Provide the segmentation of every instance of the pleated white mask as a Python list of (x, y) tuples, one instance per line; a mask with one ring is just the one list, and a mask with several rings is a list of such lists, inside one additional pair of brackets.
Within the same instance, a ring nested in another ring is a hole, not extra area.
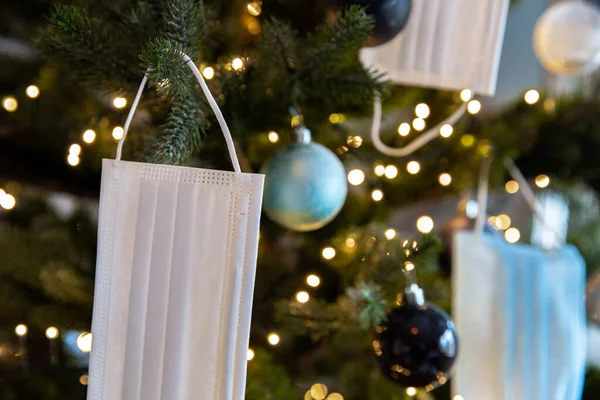
[[(252, 298), (256, 265), (260, 214), (264, 175), (241, 173), (230, 134), (198, 70), (188, 57), (183, 57), (193, 71), (216, 113), (227, 141), (235, 172), (120, 161), (121, 149), (126, 133), (119, 145), (116, 160), (103, 160), (100, 207), (97, 269), (92, 330), (93, 344), (90, 364), (88, 400), (127, 400), (244, 399)], [(144, 77), (125, 127), (126, 132), (146, 81)]]
[[(564, 236), (557, 232), (552, 240), (541, 241), (555, 246), (545, 250), (528, 245), (507, 243), (501, 236), (481, 233), (486, 220), (488, 177), (491, 159), (485, 159), (480, 176), (478, 194), (478, 212), (475, 232), (458, 232), (454, 236), (452, 269), (453, 316), (462, 345), (452, 381), (453, 395), (460, 395), (465, 399), (478, 398), (490, 400), (579, 400), (582, 394), (586, 364), (585, 264), (577, 249), (561, 242)], [(512, 161), (504, 161), (512, 178), (519, 183), (521, 193), (538, 220), (542, 217), (532, 189)], [(540, 221), (550, 234), (560, 225), (548, 224), (547, 218)]]
[(378, 71), (386, 73), (389, 79), (399, 84), (454, 90), (470, 89), (479, 94), (494, 95), (507, 13), (510, 0), (414, 0), (407, 26), (396, 38), (380, 46), (363, 48), (360, 53), (360, 59), (364, 66), (374, 68)]

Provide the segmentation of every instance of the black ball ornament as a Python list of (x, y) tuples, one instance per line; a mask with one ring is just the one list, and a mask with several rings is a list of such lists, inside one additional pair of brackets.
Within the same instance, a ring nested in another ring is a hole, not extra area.
[(458, 340), (454, 325), (448, 314), (435, 305), (422, 301), (422, 294), (420, 302), (418, 297), (405, 300), (402, 305), (394, 309), (387, 315), (386, 319), (377, 329), (377, 337), (373, 343), (374, 351), (382, 371), (385, 376), (394, 382), (404, 387), (424, 388), (430, 390), (445, 384), (458, 353)]
[(365, 45), (368, 46), (377, 46), (385, 43), (391, 40), (399, 34), (404, 28), (408, 21), (412, 5), (412, 0), (336, 0), (338, 6), (358, 5), (366, 7), (366, 12), (375, 18), (375, 27), (372, 35)]

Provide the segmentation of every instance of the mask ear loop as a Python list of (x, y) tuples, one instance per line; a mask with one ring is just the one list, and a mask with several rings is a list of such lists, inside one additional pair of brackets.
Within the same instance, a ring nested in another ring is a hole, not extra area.
[[(208, 102), (216, 117), (226, 141), (231, 161), (236, 173), (241, 173), (241, 171), (234, 144), (230, 131), (224, 118), (202, 75), (192, 60), (185, 53), (180, 52), (183, 59), (186, 64), (192, 71), (199, 83), (203, 92), (206, 97)], [(145, 74), (139, 87), (126, 120), (124, 127), (124, 133), (122, 138), (118, 143), (115, 161), (120, 161), (122, 154), (122, 148), (125, 140), (134, 114), (149, 76)]]
[(493, 158), (489, 156), (483, 159), (480, 169), (478, 184), (477, 199), (478, 209), (474, 231), (477, 234), (482, 234), (484, 229), (485, 222), (487, 218), (489, 175)]
[(525, 201), (535, 217), (541, 222), (543, 226), (547, 229), (558, 239), (556, 243), (560, 243), (563, 237), (554, 229), (540, 213), (538, 203), (534, 191), (525, 178), (512, 159), (508, 158), (504, 158), (504, 165), (513, 179), (519, 184), (519, 187)]
[[(504, 165), (513, 179), (519, 184), (520, 190), (526, 203), (531, 210), (535, 218), (539, 219), (547, 230), (548, 228), (556, 238), (561, 238), (557, 231), (550, 226), (540, 213), (535, 194), (533, 190), (525, 178), (512, 159), (507, 157), (503, 161)], [(492, 157), (485, 157), (481, 165), (479, 177), (477, 194), (478, 212), (475, 223), (474, 232), (482, 235), (487, 215), (489, 176), (492, 161)]]
[(375, 92), (373, 96), (373, 114), (371, 132), (371, 137), (374, 147), (380, 152), (385, 155), (395, 157), (404, 157), (411, 154), (439, 136), (440, 128), (446, 124), (452, 125), (458, 121), (465, 113), (467, 108), (467, 103), (463, 103), (454, 113), (434, 127), (421, 134), (406, 146), (399, 148), (390, 147), (381, 141), (380, 134), (382, 115), (382, 110), (381, 97), (379, 92)]

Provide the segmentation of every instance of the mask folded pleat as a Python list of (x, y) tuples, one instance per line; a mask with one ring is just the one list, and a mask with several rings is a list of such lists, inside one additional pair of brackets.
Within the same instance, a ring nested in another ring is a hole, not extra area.
[[(222, 398), (217, 395), (220, 385), (219, 379), (223, 378), (226, 331), (227, 311), (224, 304), (227, 300), (226, 286), (231, 275), (226, 267), (231, 259), (230, 250), (231, 242), (230, 221), (229, 217), (231, 198), (228, 187), (213, 187), (208, 190), (201, 186), (198, 193), (203, 203), (198, 205), (198, 210), (194, 224), (194, 237), (198, 239), (192, 250), (193, 266), (189, 272), (189, 283), (186, 296), (187, 301), (184, 309), (186, 340), (183, 344), (183, 352), (188, 355), (181, 361), (183, 386), (187, 390), (177, 398), (184, 400)], [(210, 235), (202, 234), (202, 232), (210, 231)]]
[(175, 218), (174, 244), (171, 265), (171, 272), (169, 289), (167, 325), (169, 329), (166, 334), (164, 361), (164, 366), (162, 378), (161, 399), (183, 399), (182, 390), (182, 378), (185, 371), (181, 361), (185, 356), (185, 343), (183, 339), (186, 334), (186, 308), (193, 308), (189, 296), (190, 270), (195, 264), (192, 251), (196, 243), (192, 243), (194, 224), (197, 219), (198, 208), (197, 199), (197, 186), (189, 183), (181, 183), (178, 188), (177, 208), (178, 212)]
[(121, 328), (126, 336), (125, 342), (127, 351), (124, 364), (122, 394), (121, 399), (139, 399), (141, 391), (141, 377), (144, 358), (144, 347), (146, 319), (148, 312), (147, 300), (149, 287), (152, 249), (158, 196), (158, 183), (143, 179), (140, 184), (138, 201), (139, 201), (138, 211), (134, 221), (135, 233), (130, 237), (134, 238), (132, 266), (128, 302), (124, 303), (123, 308), (128, 310), (128, 324)]
[[(91, 363), (102, 363), (104, 367), (102, 379), (90, 375), (90, 393), (96, 393), (98, 389), (97, 383), (104, 380), (114, 383), (102, 391), (103, 395), (97, 399), (108, 400), (120, 398), (122, 387), (127, 381), (126, 375), (127, 369), (125, 362), (128, 350), (126, 340), (128, 328), (129, 304), (131, 296), (130, 289), (134, 268), (134, 260), (139, 252), (136, 235), (140, 228), (135, 222), (137, 216), (155, 208), (156, 195), (150, 185), (142, 189), (141, 181), (134, 181), (127, 185), (114, 185), (112, 174), (107, 173), (109, 183), (103, 180), (103, 187), (110, 193), (106, 195), (107, 201), (100, 205), (109, 209), (100, 210), (109, 216), (105, 222), (101, 218), (101, 223), (109, 223), (112, 227), (106, 228), (112, 235), (111, 241), (112, 251), (111, 256), (105, 261), (106, 265), (119, 265), (120, 268), (111, 268), (98, 272), (102, 274), (108, 273), (108, 288), (100, 289), (100, 293), (96, 292), (94, 309), (95, 317), (98, 321), (103, 320), (97, 315), (106, 308), (106, 325), (99, 327), (93, 325), (93, 340), (94, 352), (91, 358)], [(142, 200), (138, 202), (127, 201), (132, 198)], [(94, 360), (95, 357), (102, 357), (103, 361)], [(100, 229), (101, 235), (105, 234), (104, 229)], [(99, 238), (101, 244), (105, 245), (103, 239)], [(96, 285), (101, 278), (97, 276)], [(105, 304), (98, 304), (101, 300)]]

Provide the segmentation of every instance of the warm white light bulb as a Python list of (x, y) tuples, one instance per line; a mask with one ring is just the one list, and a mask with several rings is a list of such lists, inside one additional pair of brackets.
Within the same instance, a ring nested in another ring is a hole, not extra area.
[(548, 187), (550, 183), (550, 178), (547, 176), (549, 175), (541, 174), (535, 178), (535, 183), (538, 188), (544, 188)]
[(296, 294), (296, 299), (298, 302), (303, 304), (308, 302), (310, 297), (308, 293), (305, 291), (301, 291)]
[(18, 106), (18, 103), (16, 99), (12, 96), (5, 96), (2, 101), (2, 105), (5, 110), (9, 112), (13, 112), (17, 110)]
[(444, 124), (440, 129), (440, 134), (442, 137), (447, 138), (451, 136), (453, 132), (453, 128), (452, 126), (448, 124)]
[(38, 97), (40, 93), (40, 89), (35, 85), (31, 85), (26, 88), (26, 95), (30, 98), (36, 98)]
[(415, 108), (415, 115), (419, 118), (423, 119), (427, 118), (430, 114), (430, 109), (427, 104), (423, 103), (419, 103)]
[(443, 186), (447, 186), (451, 184), (452, 180), (452, 178), (450, 174), (448, 173), (443, 173), (441, 174), (440, 174), (438, 179), (440, 184)]
[(113, 101), (113, 103), (114, 107), (119, 109), (123, 108), (127, 105), (127, 101), (126, 98), (122, 97), (115, 97)]
[(403, 136), (407, 136), (410, 132), (411, 128), (409, 124), (405, 122), (399, 125), (398, 130), (399, 135)]
[(384, 196), (384, 195), (382, 191), (378, 189), (376, 189), (372, 191), (371, 196), (373, 200), (373, 201), (378, 202), (382, 200)]
[(322, 253), (323, 258), (327, 260), (330, 260), (334, 258), (336, 254), (336, 252), (334, 248), (330, 246), (326, 246), (328, 247), (323, 248)]
[(433, 229), (434, 227), (434, 223), (431, 217), (427, 216), (421, 216), (417, 221), (416, 225), (418, 230), (422, 233), (426, 234), (430, 233)]
[(272, 143), (276, 143), (279, 141), (279, 137), (278, 133), (274, 131), (270, 131), (268, 134), (268, 140)]
[(76, 344), (80, 351), (87, 353), (91, 352), (92, 348), (92, 333), (88, 332), (84, 332), (78, 336), (76, 340)]
[(308, 275), (306, 279), (307, 284), (312, 287), (318, 287), (320, 284), (320, 279), (317, 275), (311, 274), (312, 275)]
[(412, 387), (407, 387), (406, 389), (406, 393), (407, 395), (412, 397), (416, 395), (417, 393), (417, 392), (416, 388)]
[(528, 90), (524, 95), (524, 99), (526, 103), (532, 105), (538, 102), (540, 98), (540, 94), (537, 90), (531, 89), (533, 90)]
[(345, 243), (348, 248), (354, 248), (356, 244), (356, 243), (355, 239), (350, 237), (346, 239)]
[(350, 171), (349, 172), (347, 178), (348, 178), (348, 182), (352, 185), (357, 186), (363, 183), (365, 179), (365, 175), (363, 171), (359, 169), (354, 169)]
[(410, 271), (414, 270), (415, 267), (413, 263), (409, 261), (406, 261), (403, 266), (403, 270), (406, 272), (410, 272)]
[(6, 210), (10, 210), (14, 208), (16, 204), (16, 200), (14, 196), (10, 194), (6, 193), (0, 198), (0, 206)]
[(244, 63), (242, 59), (238, 57), (232, 60), (232, 66), (235, 71), (243, 69)]
[(280, 343), (280, 338), (278, 334), (276, 333), (270, 333), (267, 337), (267, 339), (270, 345), (275, 346)]
[(74, 154), (69, 154), (67, 158), (67, 163), (71, 166), (76, 166), (80, 163), (80, 159), (78, 155)]
[(24, 336), (26, 335), (28, 331), (28, 327), (24, 324), (20, 324), (15, 327), (15, 333), (19, 336)]
[(321, 383), (317, 383), (313, 385), (312, 386), (310, 392), (312, 399), (317, 400), (322, 400), (326, 398), (328, 391), (327, 386)]
[(390, 228), (384, 232), (386, 239), (391, 240), (395, 238), (397, 233), (396, 232), (394, 229)]
[(203, 75), (205, 79), (209, 80), (213, 79), (215, 75), (215, 71), (214, 68), (210, 67), (205, 67), (202, 71), (202, 75)]
[(385, 167), (385, 171), (384, 173), (387, 179), (394, 179), (398, 174), (398, 170), (396, 166), (394, 165), (389, 165)]
[(426, 124), (425, 123), (424, 119), (420, 118), (415, 118), (412, 123), (413, 128), (418, 131), (422, 131), (424, 129)]
[(260, 2), (256, 1), (254, 1), (247, 4), (247, 12), (254, 16), (258, 16), (260, 15), (262, 11)]
[(124, 130), (122, 127), (118, 126), (117, 126), (113, 129), (112, 134), (113, 138), (116, 140), (120, 140), (123, 138), (124, 134)]
[(495, 219), (494, 224), (497, 229), (504, 230), (510, 227), (511, 223), (511, 219), (508, 215), (504, 214), (499, 214)]
[(507, 182), (505, 186), (505, 189), (507, 193), (512, 194), (517, 193), (519, 189), (519, 183), (513, 180), (511, 180)]
[(94, 130), (88, 129), (83, 133), (82, 138), (84, 142), (90, 144), (94, 142), (96, 138), (96, 134)]
[(386, 169), (384, 165), (380, 164), (379, 164), (374, 167), (374, 172), (376, 176), (383, 176), (385, 173)]
[(255, 355), (255, 353), (250, 347), (247, 351), (247, 361), (249, 361), (253, 359)]
[(55, 327), (48, 327), (45, 332), (46, 337), (49, 339), (56, 339), (59, 335), (59, 330)]
[(481, 103), (477, 100), (470, 100), (467, 106), (467, 110), (469, 113), (474, 115), (475, 114), (479, 113), (481, 109)]
[(69, 149), (69, 154), (70, 154), (78, 156), (81, 154), (81, 146), (78, 144), (72, 144)]
[(520, 237), (520, 232), (517, 228), (511, 227), (505, 231), (505, 239), (510, 243), (515, 243), (519, 241)]
[(469, 89), (465, 89), (461, 91), (460, 96), (461, 100), (464, 102), (471, 100), (472, 95), (472, 91)]
[(410, 161), (407, 165), (407, 171), (411, 174), (417, 174), (420, 170), (420, 164), (416, 161)]

